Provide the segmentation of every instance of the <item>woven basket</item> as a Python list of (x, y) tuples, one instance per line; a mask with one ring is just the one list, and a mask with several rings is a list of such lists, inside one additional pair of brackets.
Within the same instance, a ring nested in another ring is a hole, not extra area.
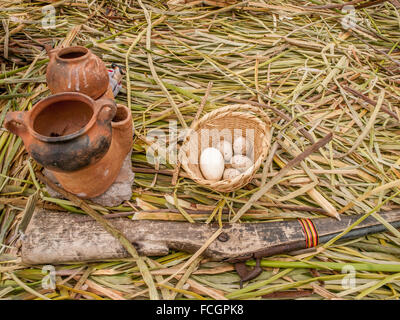
[[(246, 104), (238, 104), (221, 108), (211, 112), (202, 117), (194, 126), (192, 131), (189, 133), (182, 146), (179, 153), (179, 159), (184, 169), (191, 179), (199, 184), (220, 192), (230, 192), (239, 189), (251, 181), (261, 164), (265, 159), (269, 150), (271, 137), (270, 129), (271, 123), (267, 114), (259, 108)], [(219, 141), (221, 133), (228, 141), (232, 141), (234, 135), (238, 136), (238, 130), (241, 131), (241, 135), (246, 138), (247, 134), (246, 129), (253, 129), (254, 138), (253, 153), (253, 165), (243, 173), (230, 180), (211, 181), (204, 178), (200, 170), (199, 159), (201, 153), (206, 147), (214, 146), (215, 141)], [(204, 136), (203, 132), (209, 132)]]

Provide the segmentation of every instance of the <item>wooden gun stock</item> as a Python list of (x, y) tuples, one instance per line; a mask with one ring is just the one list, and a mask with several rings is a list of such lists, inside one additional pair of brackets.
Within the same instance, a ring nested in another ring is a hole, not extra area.
[[(54, 264), (127, 258), (131, 257), (123, 246), (97, 222), (87, 216), (62, 212), (51, 212), (43, 210), (36, 210), (28, 227), (22, 243), (22, 261), (27, 264)], [(204, 256), (216, 261), (240, 262), (253, 258), (259, 258), (293, 251), (315, 246), (328, 241), (340, 233), (361, 217), (357, 215), (343, 217), (341, 221), (331, 218), (303, 219), (258, 223), (244, 223), (224, 224), (223, 233), (204, 251)], [(218, 226), (198, 223), (144, 220), (135, 220), (119, 217), (110, 220), (114, 227), (120, 230), (136, 248), (140, 254), (148, 256), (158, 256), (167, 255), (170, 249), (194, 253), (218, 230)], [(385, 227), (377, 221), (374, 217), (370, 216), (340, 239), (356, 238), (365, 235), (385, 231)], [(400, 227), (400, 210), (379, 213), (382, 217), (396, 228)]]

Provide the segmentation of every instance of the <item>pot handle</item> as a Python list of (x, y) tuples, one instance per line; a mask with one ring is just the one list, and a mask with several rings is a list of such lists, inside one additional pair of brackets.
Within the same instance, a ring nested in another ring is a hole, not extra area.
[(96, 101), (97, 108), (98, 110), (97, 115), (97, 119), (98, 121), (107, 122), (111, 122), (111, 121), (114, 117), (116, 113), (116, 108), (117, 110), (116, 103), (111, 99), (107, 98), (103, 98)]
[(27, 131), (27, 128), (25, 122), (25, 112), (21, 111), (17, 111), (15, 112), (8, 112), (6, 116), (3, 124), (5, 128), (14, 134), (15, 134), (22, 137)]

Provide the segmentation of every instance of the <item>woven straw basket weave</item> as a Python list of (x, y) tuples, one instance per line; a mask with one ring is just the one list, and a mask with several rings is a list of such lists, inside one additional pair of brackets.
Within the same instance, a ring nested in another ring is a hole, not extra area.
[[(246, 104), (236, 104), (215, 110), (205, 115), (194, 125), (193, 130), (189, 133), (180, 150), (179, 157), (182, 166), (191, 179), (199, 184), (220, 192), (230, 192), (238, 189), (250, 182), (266, 157), (270, 147), (271, 134), (270, 131), (271, 122), (267, 114), (259, 108)], [(220, 140), (221, 135), (229, 141), (240, 135), (250, 138), (249, 131), (254, 135), (253, 156), (253, 165), (243, 173), (230, 180), (211, 181), (204, 178), (201, 172), (199, 162), (200, 155), (203, 150), (208, 147), (215, 146), (215, 142)]]

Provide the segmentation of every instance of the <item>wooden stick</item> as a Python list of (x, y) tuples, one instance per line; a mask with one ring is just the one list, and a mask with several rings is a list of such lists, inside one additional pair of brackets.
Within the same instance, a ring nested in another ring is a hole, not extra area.
[[(313, 187), (312, 189), (306, 191), (307, 194), (325, 210), (325, 214), (340, 220), (340, 215), (330, 202), (317, 190)], [(319, 183), (318, 179), (306, 165), (303, 161), (301, 165), (304, 171), (304, 173), (308, 175), (311, 180), (315, 182), (315, 185)], [(293, 156), (297, 156), (301, 153), (299, 150), (290, 148), (286, 143), (282, 141), (280, 143), (283, 148)]]
[[(376, 102), (365, 95), (347, 86), (342, 86), (343, 89), (347, 91), (360, 98), (371, 105), (375, 107), (377, 103), (378, 102)], [(395, 112), (392, 111), (387, 108), (386, 106), (382, 105), (381, 108), (382, 111), (393, 117), (399, 121), (400, 120)]]
[(320, 140), (309, 147), (302, 153), (287, 163), (285, 167), (281, 169), (279, 173), (266, 184), (262, 187), (255, 193), (253, 195), (249, 200), (237, 213), (231, 221), (232, 223), (237, 222), (244, 213), (259, 199), (279, 181), (291, 168), (301, 162), (315, 151), (325, 145), (332, 140), (334, 134), (330, 133)]
[[(268, 104), (263, 104), (249, 100), (238, 99), (234, 98), (226, 98), (227, 100), (240, 103), (246, 103), (263, 108), (265, 108), (269, 109), (275, 113), (283, 119), (284, 119), (290, 122), (293, 120), (289, 116), (277, 109), (267, 105)], [(316, 142), (315, 141), (311, 134), (306, 130), (299, 125), (296, 121), (293, 121), (293, 125), (297, 128), (298, 128), (301, 133), (312, 143)]]

